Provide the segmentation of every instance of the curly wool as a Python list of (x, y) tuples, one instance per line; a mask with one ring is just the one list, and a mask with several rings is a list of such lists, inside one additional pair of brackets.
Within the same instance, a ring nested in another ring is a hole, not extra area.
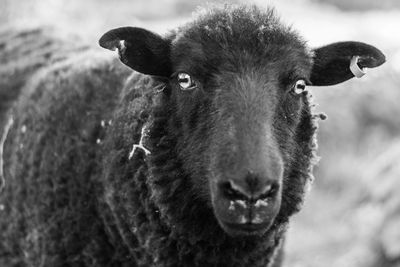
[(21, 29), (15, 26), (8, 25), (0, 28), (0, 59), (1, 63), (0, 68), (0, 132), (6, 121), (6, 113), (20, 94), (21, 89), (26, 83), (29, 78), (38, 70), (44, 67), (66, 59), (72, 54), (76, 55), (87, 50), (88, 46), (83, 45), (82, 42), (76, 42), (76, 36), (69, 36), (68, 39), (58, 36), (55, 32), (50, 29), (45, 28), (41, 29), (36, 28), (28, 29)]
[(97, 140), (103, 138), (105, 128), (101, 127), (101, 120), (110, 121), (112, 110), (118, 101), (118, 92), (123, 86), (124, 81), (131, 71), (113, 61), (91, 54), (86, 54), (43, 70), (29, 80), (13, 110), (14, 124), (4, 145), (4, 166), (6, 185), (4, 192), (0, 196), (0, 204), (4, 205), (4, 210), (0, 211), (0, 266), (60, 266), (64, 263), (92, 266), (109, 266), (107, 252), (111, 250), (97, 211), (97, 198), (94, 181), (98, 173), (100, 152)]

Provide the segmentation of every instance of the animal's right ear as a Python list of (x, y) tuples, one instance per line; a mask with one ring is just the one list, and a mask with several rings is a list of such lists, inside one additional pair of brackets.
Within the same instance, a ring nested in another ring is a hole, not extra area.
[(122, 62), (136, 71), (146, 74), (158, 76), (168, 77), (172, 74), (170, 56), (170, 42), (158, 35), (145, 29), (133, 27), (123, 27), (108, 31), (99, 39), (99, 45), (104, 48), (111, 50), (115, 50), (118, 49), (119, 56)]
[(383, 53), (375, 47), (364, 43), (358, 42), (348, 41), (346, 42), (339, 42), (327, 45), (313, 50), (314, 54), (314, 63), (310, 79), (312, 85), (321, 86), (334, 85), (345, 81), (356, 76), (356, 77), (360, 77), (365, 74), (364, 69), (367, 68), (374, 68), (382, 65), (385, 61), (385, 57)]

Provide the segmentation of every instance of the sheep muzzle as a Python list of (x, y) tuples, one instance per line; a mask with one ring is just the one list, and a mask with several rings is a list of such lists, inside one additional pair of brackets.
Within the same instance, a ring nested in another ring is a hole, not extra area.
[(231, 135), (228, 131), (227, 136), (221, 138), (214, 160), (212, 161), (213, 177), (210, 182), (211, 192), (211, 198), (215, 216), (223, 229), (230, 235), (260, 235), (266, 232), (272, 224), (279, 211), (281, 202), (283, 173), (283, 161), (273, 139), (270, 134), (266, 134), (267, 130), (260, 130), (253, 135), (251, 134), (242, 135), (237, 130), (235, 135)]

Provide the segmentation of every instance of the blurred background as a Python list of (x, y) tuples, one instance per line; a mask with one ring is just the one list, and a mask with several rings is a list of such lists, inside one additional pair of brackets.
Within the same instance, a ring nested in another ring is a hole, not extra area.
[[(381, 49), (387, 55), (387, 63), (380, 68), (372, 70), (360, 80), (353, 79), (339, 86), (310, 88), (318, 104), (317, 111), (325, 112), (329, 119), (320, 123), (319, 138), (319, 153), (321, 160), (314, 172), (316, 178), (302, 211), (294, 217), (290, 226), (287, 244), (286, 267), (400, 267), (400, 0), (281, 0), (271, 1), (251, 0), (245, 1), (231, 0), (235, 3), (254, 3), (260, 6), (274, 5), (285, 23), (292, 24), (309, 42), (310, 46), (318, 46), (336, 41), (353, 40), (367, 42)], [(102, 33), (114, 27), (131, 25), (145, 27), (161, 34), (190, 19), (197, 7), (206, 3), (200, 0), (118, 0), (67, 0), (0, 0), (0, 27), (7, 25), (50, 25), (55, 27), (59, 33), (80, 35), (90, 46), (97, 47), (97, 40)]]

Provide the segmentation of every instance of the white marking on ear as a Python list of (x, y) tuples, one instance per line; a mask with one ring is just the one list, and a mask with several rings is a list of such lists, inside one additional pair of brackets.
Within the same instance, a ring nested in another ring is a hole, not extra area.
[(4, 159), (3, 161), (4, 145), (6, 140), (9, 132), (14, 122), (13, 117), (10, 117), (4, 129), (3, 134), (0, 140), (0, 194), (3, 189), (5, 185), (4, 170)]
[(350, 62), (350, 69), (354, 76), (358, 78), (360, 78), (366, 74), (366, 68), (361, 69), (358, 65), (359, 56), (353, 56)]
[(124, 50), (126, 48), (125, 41), (126, 40), (120, 40), (119, 43), (119, 49)]
[(116, 50), (118, 55), (121, 56), (124, 52), (126, 49), (125, 40), (119, 40), (119, 43), (115, 50)]
[(147, 130), (148, 126), (146, 125), (145, 124), (142, 128), (141, 133), (141, 137), (138, 144), (134, 144), (128, 158), (130, 160), (133, 156), (137, 148), (141, 149), (146, 153), (144, 154), (148, 155), (152, 153), (147, 149), (144, 146), (143, 141), (146, 136), (147, 138)]

